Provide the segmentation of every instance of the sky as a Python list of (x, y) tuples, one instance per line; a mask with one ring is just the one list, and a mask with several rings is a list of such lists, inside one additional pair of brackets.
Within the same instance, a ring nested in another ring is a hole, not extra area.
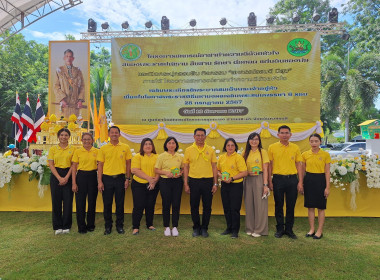
[[(220, 27), (219, 20), (224, 17), (228, 20), (227, 26), (247, 26), (247, 17), (250, 12), (254, 12), (257, 17), (257, 25), (265, 25), (266, 16), (269, 14), (269, 8), (273, 7), (278, 0), (194, 0), (190, 1), (178, 0), (83, 0), (83, 3), (65, 11), (61, 10), (43, 18), (22, 31), (27, 40), (35, 40), (41, 43), (48, 44), (48, 40), (65, 40), (65, 34), (71, 34), (77, 39), (81, 39), (80, 32), (87, 32), (87, 22), (89, 18), (93, 18), (98, 24), (98, 31), (101, 31), (100, 24), (106, 21), (109, 23), (113, 31), (121, 30), (121, 23), (127, 20), (129, 22), (131, 30), (145, 30), (144, 24), (150, 19), (157, 30), (160, 28), (161, 17), (165, 15), (170, 19), (170, 29), (180, 29), (189, 28), (189, 20), (196, 19), (198, 28), (215, 28)], [(338, 11), (342, 11), (341, 5), (349, 0), (330, 0), (331, 7), (336, 7)]]

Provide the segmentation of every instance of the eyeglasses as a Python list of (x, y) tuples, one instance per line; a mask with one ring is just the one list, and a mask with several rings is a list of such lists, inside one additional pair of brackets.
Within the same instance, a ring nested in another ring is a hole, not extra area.
[(206, 137), (206, 135), (202, 135), (204, 134), (200, 135), (193, 135), (196, 137)]

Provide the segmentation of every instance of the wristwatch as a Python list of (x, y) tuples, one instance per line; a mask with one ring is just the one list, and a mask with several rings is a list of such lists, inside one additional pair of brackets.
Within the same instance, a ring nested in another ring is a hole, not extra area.
[(262, 184), (267, 187), (268, 187), (268, 184)]
[(231, 178), (231, 182), (234, 182), (234, 178), (232, 176)]
[(218, 186), (217, 182), (216, 184), (215, 182), (214, 186)]

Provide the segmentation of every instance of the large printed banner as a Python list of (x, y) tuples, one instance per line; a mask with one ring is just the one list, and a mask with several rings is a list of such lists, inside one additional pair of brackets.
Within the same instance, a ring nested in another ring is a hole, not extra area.
[(320, 119), (320, 34), (312, 32), (234, 35), (187, 37), (133, 38), (112, 38), (112, 100), (113, 122), (121, 124), (155, 124), (160, 121), (169, 124), (209, 124), (212, 120), (222, 124), (260, 123), (264, 121), (275, 123), (309, 123)]

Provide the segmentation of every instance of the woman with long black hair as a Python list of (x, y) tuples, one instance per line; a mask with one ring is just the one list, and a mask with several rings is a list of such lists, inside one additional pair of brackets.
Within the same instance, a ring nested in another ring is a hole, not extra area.
[(248, 174), (244, 181), (244, 198), (246, 213), (245, 221), (246, 229), (246, 233), (255, 237), (259, 237), (263, 235), (268, 235), (268, 202), (267, 197), (269, 193), (268, 180), (268, 172), (269, 160), (267, 151), (263, 149), (261, 139), (259, 134), (254, 132), (249, 135), (244, 152), (243, 156), (246, 163), (247, 164)]

